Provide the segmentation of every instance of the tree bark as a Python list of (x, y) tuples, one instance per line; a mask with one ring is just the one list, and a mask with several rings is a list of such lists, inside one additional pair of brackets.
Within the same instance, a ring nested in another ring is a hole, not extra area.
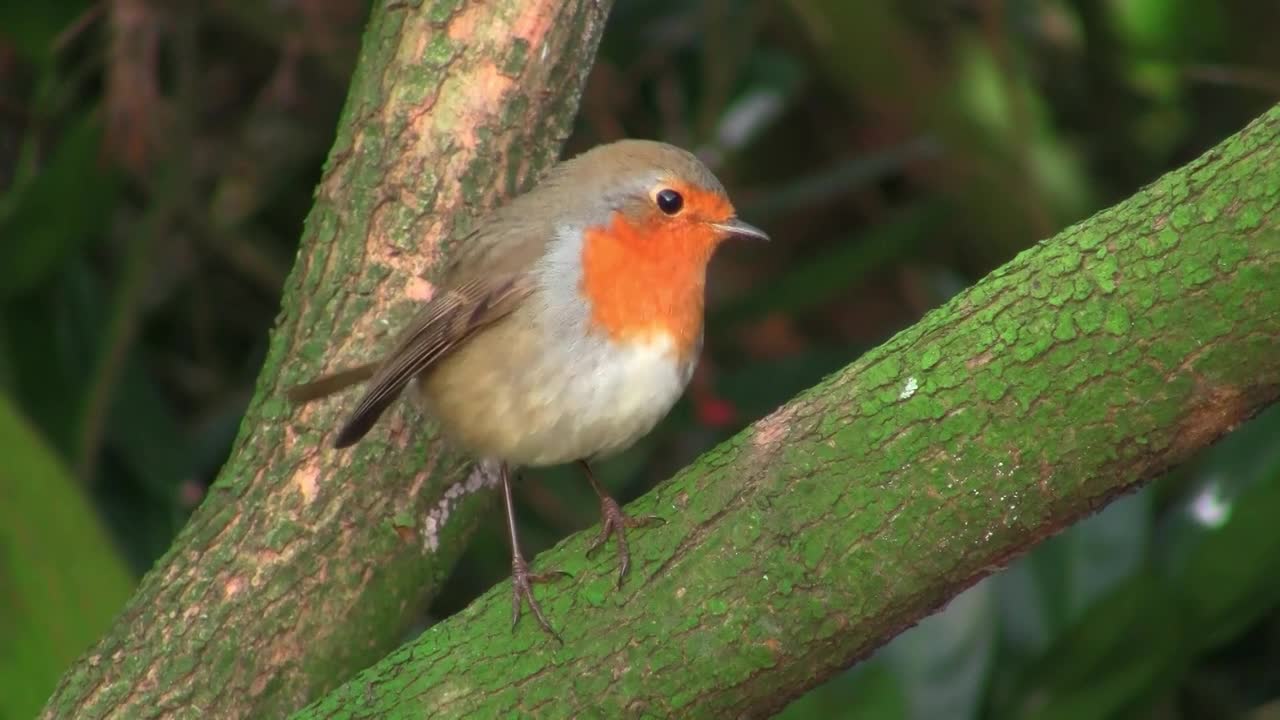
[(299, 718), (398, 717), (484, 717), (753, 717), (766, 715), (863, 656), (1045, 538), (1193, 455), (1280, 396), (1280, 110), (1279, 106), (1206, 155), (1120, 204), (1035, 246), (896, 337), (711, 452), (629, 508), (634, 515), (661, 514), (669, 523), (632, 534), (632, 576), (623, 590), (614, 589), (615, 558), (608, 552), (590, 562), (582, 555), (589, 532), (570, 537), (534, 564), (568, 570), (575, 580), (537, 587), (542, 605), (565, 638), (561, 648), (527, 620), (512, 633), (506, 582), (295, 716)]
[(431, 291), (430, 273), (452, 237), (501, 197), (519, 189), (554, 159), (569, 129), (609, 4), (602, 0), (495, 0), (481, 3), (440, 0), (429, 3), (375, 3), (351, 89), (284, 298), (283, 310), (252, 402), (228, 464), (171, 549), (148, 574), (108, 634), (67, 672), (43, 713), (43, 717), (281, 717), (369, 664), (395, 645), (457, 559), (478, 509), (490, 498), (483, 482), (464, 482), (466, 466), (417, 429), (413, 409), (400, 409), (354, 452), (333, 452), (328, 446), (342, 403), (320, 402), (296, 412), (282, 397), (283, 388), (329, 369), (363, 362)]

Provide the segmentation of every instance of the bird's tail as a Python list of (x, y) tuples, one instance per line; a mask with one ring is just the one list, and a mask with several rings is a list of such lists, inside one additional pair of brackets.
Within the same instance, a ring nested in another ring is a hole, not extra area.
[(286, 392), (287, 397), (296, 404), (302, 404), (325, 397), (345, 389), (350, 386), (366, 381), (371, 378), (378, 367), (378, 363), (369, 363), (363, 365), (341, 370), (314, 380), (291, 387)]

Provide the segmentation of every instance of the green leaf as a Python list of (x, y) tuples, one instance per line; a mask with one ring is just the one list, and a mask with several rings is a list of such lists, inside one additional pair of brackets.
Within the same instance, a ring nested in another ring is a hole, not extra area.
[(176, 415), (135, 357), (131, 357), (120, 377), (111, 406), (106, 436), (110, 448), (119, 454), (131, 473), (142, 481), (143, 486), (157, 498), (172, 500), (177, 484), (192, 472), (192, 452)]
[(116, 177), (101, 166), (99, 160), (102, 132), (98, 122), (86, 114), (72, 124), (41, 171), (29, 181), (15, 188), (11, 196), (0, 198), (0, 236), (7, 240), (0, 244), (0, 298), (26, 292), (43, 283), (64, 258), (101, 234), (108, 224), (118, 188)]
[(1162, 580), (1150, 573), (1134, 575), (1088, 609), (1067, 631), (1063, 632), (1042, 659), (1026, 670), (1017, 684), (1011, 706), (998, 716), (1044, 720), (1064, 720), (1132, 717), (1127, 711), (1139, 706), (1180, 676), (1188, 664), (1190, 655), (1182, 633), (1183, 628), (1173, 595)]
[(1226, 4), (1211, 0), (1113, 0), (1105, 4), (1111, 15), (1117, 34), (1135, 50), (1145, 55), (1170, 59), (1183, 59), (1209, 52), (1227, 42)]
[(75, 483), (42, 438), (18, 412), (7, 395), (0, 394), (0, 533), (0, 718), (33, 718), (52, 691), (63, 669), (99, 635), (123, 606), (132, 589), (132, 582), (104, 529)]
[(1003, 643), (1013, 658), (1023, 661), (1040, 656), (1051, 645), (1068, 622), (1064, 588), (1065, 584), (1065, 545), (1060, 538), (1053, 538), (991, 579), (998, 589)]
[(1280, 433), (1280, 410), (1273, 409), (1226, 438), (1200, 463), (1195, 483), (1170, 522), (1169, 575), (1178, 587), (1189, 615), (1187, 625), (1197, 628), (1197, 647), (1209, 649), (1229, 640), (1280, 605), (1280, 534), (1276, 530), (1276, 518), (1280, 516), (1280, 447), (1274, 440)]
[(64, 458), (75, 457), (80, 404), (86, 385), (87, 368), (94, 349), (94, 336), (85, 334), (85, 327), (75, 299), (74, 282), (69, 273), (37, 291), (0, 305), (0, 329), (5, 335), (14, 398)]
[(1116, 501), (1100, 512), (1087, 518), (1071, 528), (1065, 537), (1070, 546), (1067, 569), (1068, 611), (1074, 618), (1116, 586), (1144, 567), (1151, 528), (1151, 493), (1149, 489)]
[(31, 62), (42, 62), (52, 58), (55, 40), (64, 31), (88, 8), (89, 4), (83, 0), (43, 0), (39, 2), (0, 2), (0, 38), (13, 47), (19, 56)]
[(975, 718), (982, 704), (988, 674), (993, 663), (996, 635), (995, 593), (991, 582), (982, 582), (954, 598), (946, 609), (928, 618), (893, 641), (886, 649), (886, 654), (895, 670), (908, 701), (908, 717), (918, 720)]
[(804, 718), (840, 718), (850, 720), (894, 720), (907, 717), (906, 699), (891, 667), (885, 661), (873, 659), (860, 664), (809, 692), (793, 702), (775, 717), (781, 720), (800, 720)]
[(1005, 645), (1016, 657), (1026, 660), (1039, 656), (1101, 597), (1145, 568), (1151, 528), (1151, 491), (1145, 491), (1119, 500), (1060, 535), (1049, 540), (993, 579), (998, 589)]
[(182, 423), (169, 402), (160, 392), (134, 353), (127, 361), (114, 388), (104, 431), (104, 466), (119, 469), (112, 484), (101, 483), (95, 494), (101, 510), (122, 538), (123, 548), (132, 566), (145, 569), (166, 549), (186, 518), (186, 509), (181, 506), (181, 487), (184, 482), (198, 482), (200, 457), (195, 453)]

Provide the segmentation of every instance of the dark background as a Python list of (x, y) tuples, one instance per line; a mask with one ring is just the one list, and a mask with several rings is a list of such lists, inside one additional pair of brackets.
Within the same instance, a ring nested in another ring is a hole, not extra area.
[[(712, 264), (706, 355), (690, 392), (659, 430), (635, 449), (597, 469), (623, 501), (635, 497), (701, 452), (894, 333), (1032, 243), (1119, 200), (1213, 145), (1280, 100), (1280, 3), (1263, 0), (703, 0), (618, 0), (567, 152), (625, 136), (661, 138), (700, 152), (729, 186), (743, 217), (771, 231), (770, 246), (726, 247)], [(368, 5), (350, 0), (170, 2), (0, 2), (0, 699), (0, 718), (26, 716), (40, 705), (62, 668), (104, 628), (133, 583), (163, 552), (222, 465), (248, 401), (353, 66)], [(959, 718), (1280, 718), (1280, 413), (1253, 420), (1190, 466), (1050, 541), (852, 670), (790, 706), (792, 717)], [(529, 473), (520, 490), (525, 541), (533, 552), (597, 521), (595, 496), (573, 471)], [(510, 573), (500, 514), (495, 511), (423, 623), (456, 610)], [(46, 558), (58, 553), (83, 569), (75, 597), (41, 601), (41, 583), (70, 566)], [(55, 528), (40, 519), (86, 499), (85, 521)], [(35, 683), (26, 698), (3, 689)]]

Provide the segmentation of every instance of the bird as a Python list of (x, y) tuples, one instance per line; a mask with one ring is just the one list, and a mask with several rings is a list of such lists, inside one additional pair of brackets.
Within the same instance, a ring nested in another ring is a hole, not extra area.
[(519, 469), (578, 464), (600, 501), (601, 531), (586, 551), (591, 554), (612, 537), (617, 540), (619, 588), (631, 567), (626, 531), (660, 522), (661, 518), (628, 516), (595, 478), (590, 465), (626, 449), (648, 433), (670, 411), (688, 385), (702, 350), (707, 266), (716, 249), (727, 239), (769, 240), (767, 233), (741, 219), (718, 177), (691, 152), (657, 140), (625, 139), (597, 146), (555, 165), (528, 189), (483, 217), (460, 241), (438, 275), (437, 290), (404, 327), (381, 358), (291, 388), (287, 394), (296, 403), (310, 402), (364, 381), (364, 392), (336, 434), (334, 448), (347, 448), (362, 439), (403, 392), (411, 392), (426, 415), (437, 423), (445, 439), (475, 460), (497, 464), (512, 555), (513, 631), (526, 602), (543, 630), (560, 640), (535, 598), (533, 586), (565, 575), (558, 571), (534, 573), (520, 548), (511, 486), (513, 474)]

